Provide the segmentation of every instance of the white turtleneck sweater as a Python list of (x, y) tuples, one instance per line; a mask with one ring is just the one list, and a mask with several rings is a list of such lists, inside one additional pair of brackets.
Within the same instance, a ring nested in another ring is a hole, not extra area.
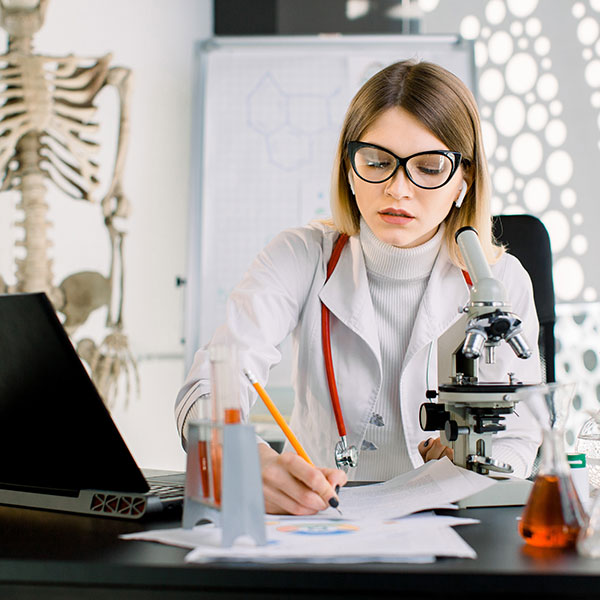
[(401, 416), (400, 379), (403, 369), (403, 363), (417, 313), (442, 241), (443, 224), (431, 240), (415, 248), (400, 248), (384, 243), (376, 237), (364, 220), (361, 220), (360, 239), (365, 261), (369, 286), (377, 322), (382, 364), (382, 385), (361, 450), (355, 480), (386, 480), (412, 469), (406, 445)]

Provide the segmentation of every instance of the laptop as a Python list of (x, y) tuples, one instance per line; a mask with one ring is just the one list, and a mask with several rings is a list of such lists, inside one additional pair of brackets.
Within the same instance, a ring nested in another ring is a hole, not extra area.
[(150, 477), (146, 478), (137, 465), (45, 294), (44, 293), (0, 295), (0, 504), (106, 516), (127, 519), (138, 519), (151, 516), (180, 517), (184, 498), (183, 474)]

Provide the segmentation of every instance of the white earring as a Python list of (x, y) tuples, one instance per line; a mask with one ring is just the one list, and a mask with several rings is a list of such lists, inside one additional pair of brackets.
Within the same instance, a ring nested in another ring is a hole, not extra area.
[(463, 180), (460, 193), (458, 197), (455, 202), (456, 207), (459, 208), (462, 204), (464, 199), (467, 192), (467, 185), (465, 181)]
[(353, 195), (355, 195), (355, 193), (353, 183), (352, 175), (349, 172), (348, 176), (348, 180), (349, 186)]

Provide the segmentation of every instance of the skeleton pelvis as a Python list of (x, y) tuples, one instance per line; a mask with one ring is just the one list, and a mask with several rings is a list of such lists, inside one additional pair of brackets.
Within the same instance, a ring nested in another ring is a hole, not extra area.
[(68, 333), (81, 326), (88, 318), (91, 312), (101, 307), (109, 304), (111, 296), (111, 288), (109, 279), (99, 273), (90, 271), (84, 271), (68, 276), (59, 286), (64, 296), (64, 303), (62, 307), (57, 307), (59, 311), (65, 315), (64, 326)]

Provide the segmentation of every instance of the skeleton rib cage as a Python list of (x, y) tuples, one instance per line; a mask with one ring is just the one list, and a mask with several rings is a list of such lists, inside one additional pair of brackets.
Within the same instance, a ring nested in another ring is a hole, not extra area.
[(91, 102), (105, 83), (109, 69), (110, 54), (88, 66), (82, 65), (82, 59), (71, 56), (63, 58), (54, 58), (16, 53), (9, 53), (0, 57), (0, 98), (5, 101), (0, 108), (0, 172), (3, 176), (2, 191), (19, 187), (25, 167), (21, 162), (18, 142), (28, 133), (36, 134), (39, 142), (37, 161), (40, 171), (55, 183), (59, 189), (73, 198), (91, 200), (98, 185), (97, 175), (98, 165), (91, 157), (97, 150), (98, 144), (90, 139), (99, 127), (92, 121), (97, 109)]

